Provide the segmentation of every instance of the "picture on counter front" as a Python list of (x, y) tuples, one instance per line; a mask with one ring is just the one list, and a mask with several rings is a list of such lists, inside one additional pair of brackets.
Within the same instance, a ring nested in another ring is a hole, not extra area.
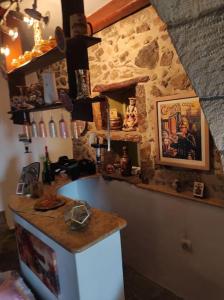
[(198, 97), (172, 99), (169, 97), (161, 97), (156, 99), (156, 113), (157, 117), (156, 124), (157, 134), (158, 138), (157, 143), (157, 163), (160, 164), (188, 168), (209, 170), (209, 154), (208, 127), (203, 113), (200, 106), (199, 99)]
[(54, 295), (58, 296), (59, 292), (60, 292), (58, 275), (56, 261), (56, 256), (54, 251), (47, 245), (28, 231), (18, 224), (16, 224), (16, 236), (19, 254), (20, 258), (31, 270), (47, 287)]
[(204, 183), (200, 182), (194, 182), (193, 189), (193, 196), (200, 197), (201, 199), (204, 195)]

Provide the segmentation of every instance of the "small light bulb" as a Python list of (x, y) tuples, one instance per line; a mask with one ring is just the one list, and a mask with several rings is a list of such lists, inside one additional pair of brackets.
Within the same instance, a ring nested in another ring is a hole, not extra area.
[(9, 35), (12, 39), (13, 40), (17, 39), (18, 35), (18, 31), (14, 29), (10, 29), (8, 33)]
[(4, 52), (5, 56), (9, 56), (10, 53), (10, 49), (7, 47), (5, 47), (5, 54)]
[(14, 32), (11, 28), (9, 31), (9, 36), (12, 37), (13, 37), (14, 33)]
[(5, 56), (8, 56), (10, 53), (10, 49), (7, 47), (1, 47), (0, 49), (0, 53)]
[(30, 18), (26, 16), (24, 16), (23, 19), (24, 22), (30, 27), (33, 25), (34, 21), (34, 19), (32, 18)]

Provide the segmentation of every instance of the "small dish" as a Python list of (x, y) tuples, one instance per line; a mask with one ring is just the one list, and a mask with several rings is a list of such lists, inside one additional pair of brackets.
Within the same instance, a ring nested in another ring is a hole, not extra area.
[(55, 209), (59, 207), (64, 205), (65, 203), (65, 201), (61, 199), (57, 199), (53, 201), (50, 199), (40, 199), (42, 200), (38, 200), (34, 205), (34, 208), (35, 210), (44, 211)]

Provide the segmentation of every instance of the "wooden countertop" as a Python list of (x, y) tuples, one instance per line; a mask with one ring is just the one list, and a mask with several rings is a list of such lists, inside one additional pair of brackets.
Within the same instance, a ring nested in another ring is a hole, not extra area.
[[(32, 208), (37, 200), (22, 196), (13, 195), (10, 200), (9, 207), (12, 211), (21, 217), (46, 235), (67, 250), (73, 253), (80, 252), (90, 247), (115, 232), (122, 229), (127, 225), (126, 221), (115, 214), (106, 212), (95, 208), (91, 208), (91, 217), (88, 225), (84, 228), (78, 231), (72, 231), (68, 225), (64, 222), (64, 212), (71, 204), (76, 202), (74, 200), (61, 196), (59, 196), (65, 200), (65, 205), (54, 210), (43, 212), (36, 211)], [(70, 181), (65, 179), (59, 179), (54, 185), (44, 187), (45, 191), (54, 192), (61, 186)]]

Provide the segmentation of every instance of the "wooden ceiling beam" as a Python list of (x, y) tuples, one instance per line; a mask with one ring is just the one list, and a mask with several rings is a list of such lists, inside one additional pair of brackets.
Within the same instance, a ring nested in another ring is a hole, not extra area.
[(150, 5), (150, 0), (132, 0), (126, 1), (128, 0), (112, 0), (107, 4), (91, 15), (87, 18), (87, 21), (90, 22), (93, 28), (93, 33), (95, 33), (120, 20), (128, 16), (145, 7)]

